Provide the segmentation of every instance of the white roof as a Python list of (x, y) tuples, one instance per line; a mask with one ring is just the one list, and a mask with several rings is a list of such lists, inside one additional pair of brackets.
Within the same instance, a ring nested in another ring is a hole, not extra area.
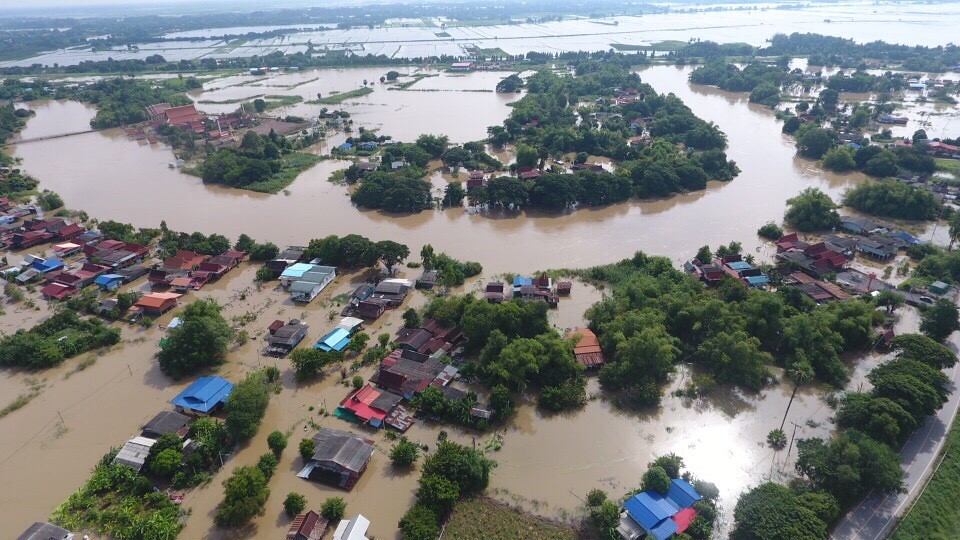
[(333, 536), (333, 540), (367, 540), (365, 534), (371, 522), (361, 514), (348, 521), (341, 520)]
[(116, 456), (113, 463), (125, 465), (139, 472), (143, 466), (151, 448), (156, 441), (147, 437), (137, 436), (127, 441)]
[(337, 327), (350, 331), (357, 327), (362, 325), (364, 321), (361, 319), (353, 317), (343, 317)]
[(381, 281), (381, 283), (395, 283), (407, 286), (408, 287), (413, 287), (413, 282), (409, 280), (398, 278), (386, 278)]

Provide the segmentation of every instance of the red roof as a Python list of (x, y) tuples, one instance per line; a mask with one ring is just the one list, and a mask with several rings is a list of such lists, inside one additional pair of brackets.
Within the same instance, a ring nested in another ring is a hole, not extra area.
[(387, 417), (387, 412), (371, 407), (371, 405), (382, 393), (368, 384), (347, 397), (341, 404), (341, 406), (351, 411), (358, 417), (367, 422), (373, 419), (381, 421)]
[(50, 283), (41, 290), (41, 295), (45, 298), (59, 300), (61, 300), (68, 297), (77, 291), (75, 287), (54, 282), (56, 283)]
[(597, 337), (590, 329), (577, 329), (571, 334), (582, 336), (574, 348), (574, 353), (578, 361), (587, 367), (592, 367), (604, 364), (605, 360)]
[(167, 119), (167, 122), (172, 125), (190, 125), (196, 122), (203, 120), (204, 116), (196, 110), (195, 105), (185, 105), (185, 106), (169, 108), (164, 111)]
[(682, 534), (696, 518), (697, 514), (696, 510), (692, 508), (686, 508), (673, 515), (671, 519), (677, 524), (678, 528), (675, 534)]

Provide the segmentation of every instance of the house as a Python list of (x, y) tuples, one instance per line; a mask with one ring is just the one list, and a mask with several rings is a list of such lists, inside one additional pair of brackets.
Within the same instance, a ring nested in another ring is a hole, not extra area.
[(657, 540), (666, 540), (677, 534), (683, 533), (696, 517), (696, 510), (692, 508), (693, 504), (703, 498), (688, 482), (678, 478), (672, 480), (666, 497), (655, 491), (646, 491), (633, 496), (624, 503), (624, 508), (617, 531), (624, 540), (636, 540), (645, 536)]
[(280, 274), (279, 278), (281, 282), (281, 286), (285, 288), (289, 287), (293, 282), (302, 278), (304, 274), (311, 271), (315, 265), (308, 263), (293, 263), (284, 268)]
[(385, 390), (377, 389), (368, 384), (352, 393), (342, 401), (335, 413), (337, 417), (349, 421), (357, 421), (369, 424), (374, 427), (382, 427), (388, 415), (404, 399), (401, 395)]
[(364, 283), (356, 288), (351, 295), (351, 303), (355, 304), (365, 300), (370, 297), (374, 290), (375, 286), (368, 283)]
[(375, 286), (371, 299), (379, 299), (386, 300), (389, 307), (397, 307), (403, 302), (413, 284), (409, 280), (395, 279), (385, 279)]
[(148, 274), (150, 270), (145, 267), (135, 266), (122, 268), (115, 271), (117, 275), (123, 276), (123, 283), (125, 284), (130, 283)]
[(267, 261), (266, 266), (268, 268), (273, 272), (275, 276), (280, 276), (287, 267), (298, 262), (304, 255), (305, 248), (298, 246), (289, 246), (274, 259)]
[(475, 65), (473, 62), (455, 62), (451, 64), (450, 70), (455, 71), (464, 72), (473, 70)]
[(864, 238), (858, 244), (857, 251), (877, 260), (885, 261), (895, 257), (898, 251), (897, 244), (892, 240), (878, 237), (876, 238)]
[(496, 303), (500, 303), (504, 301), (505, 285), (503, 282), (488, 282), (484, 291), (484, 297), (487, 302)]
[(845, 216), (841, 216), (841, 223), (840, 228), (854, 234), (865, 235), (873, 234), (875, 232), (880, 228), (877, 223), (870, 219), (865, 217)]
[(79, 280), (78, 287), (83, 288), (88, 286), (94, 282), (96, 278), (110, 270), (110, 268), (105, 266), (89, 263), (84, 263), (75, 273), (75, 274)]
[(149, 454), (150, 449), (157, 440), (140, 436), (136, 436), (128, 440), (116, 455), (112, 463), (116, 465), (124, 465), (138, 472), (142, 469)]
[(162, 266), (167, 269), (190, 271), (197, 270), (199, 266), (210, 258), (209, 256), (186, 250), (177, 250), (176, 255), (164, 259)]
[(356, 163), (356, 165), (358, 172), (361, 177), (366, 175), (367, 173), (374, 172), (379, 168), (379, 164), (372, 162), (366, 162), (363, 161)]
[(569, 296), (572, 291), (572, 282), (566, 281), (560, 281), (557, 286), (557, 296)]
[(340, 145), (336, 147), (336, 149), (342, 152), (346, 152), (352, 149), (353, 147), (352, 143), (346, 142), (345, 142)]
[(290, 322), (276, 330), (274, 334), (268, 338), (268, 346), (265, 351), (265, 354), (276, 357), (281, 358), (290, 353), (307, 335), (308, 326), (297, 319), (290, 320)]
[(311, 268), (298, 279), (290, 284), (289, 291), (294, 302), (308, 303), (318, 296), (327, 285), (333, 280), (336, 275), (336, 270), (334, 267), (314, 265), (309, 265)]
[(183, 295), (176, 293), (150, 293), (140, 298), (133, 306), (141, 313), (150, 316), (159, 316), (173, 309), (178, 303), (178, 298)]
[(82, 246), (78, 244), (70, 242), (66, 242), (64, 243), (53, 245), (53, 251), (58, 258), (65, 258), (81, 252)]
[(360, 515), (349, 520), (341, 520), (333, 536), (333, 540), (367, 540), (366, 533), (370, 523), (364, 516)]
[(588, 369), (599, 368), (605, 363), (605, 358), (601, 349), (598, 338), (591, 330), (585, 328), (583, 329), (577, 329), (572, 332), (570, 337), (579, 336), (579, 340), (574, 347), (574, 354), (577, 360)]
[(362, 319), (353, 317), (344, 317), (336, 327), (347, 331), (348, 335), (352, 336), (358, 331), (362, 329), (363, 321)]
[(357, 304), (357, 313), (361, 318), (369, 320), (376, 320), (385, 312), (389, 304), (389, 301), (384, 299), (371, 299), (362, 301)]
[(191, 287), (193, 283), (193, 278), (184, 276), (179, 276), (170, 281), (170, 287), (177, 292), (182, 294), (188, 292)]
[(141, 436), (146, 438), (157, 439), (166, 434), (176, 434), (182, 439), (187, 435), (191, 421), (191, 417), (175, 411), (168, 411), (160, 412), (144, 425), (141, 432)]
[(276, 320), (269, 325), (268, 329), (269, 335), (275, 335), (276, 331), (283, 327), (285, 324), (283, 320)]
[(397, 337), (393, 340), (399, 348), (415, 352), (419, 352), (419, 350), (433, 339), (433, 334), (421, 328), (403, 328), (397, 331)]
[(14, 234), (11, 240), (11, 244), (14, 249), (26, 249), (43, 243), (53, 238), (52, 234), (45, 231), (26, 231), (24, 232), (19, 232)]
[(331, 429), (323, 429), (312, 438), (315, 444), (314, 454), (299, 473), (298, 477), (331, 484), (349, 490), (354, 486), (364, 472), (374, 452), (374, 442), (370, 440), (349, 432)]
[(95, 284), (105, 291), (113, 291), (118, 289), (124, 282), (124, 276), (119, 274), (103, 274), (94, 279)]
[(430, 356), (405, 349), (397, 349), (392, 352), (382, 361), (378, 370), (369, 380), (381, 388), (392, 391), (410, 399), (428, 386), (442, 387), (447, 385), (453, 378), (457, 370), (441, 361), (435, 356)]
[(45, 274), (51, 272), (65, 268), (65, 263), (58, 259), (51, 259), (47, 260), (39, 259), (35, 259), (31, 265), (34, 269), (38, 270), (41, 274)]
[(485, 177), (483, 172), (478, 170), (474, 170), (469, 172), (468, 181), (467, 179), (466, 188), (468, 191), (477, 188), (486, 186), (486, 182)]
[(300, 514), (295, 517), (286, 535), (286, 540), (321, 540), (328, 527), (328, 521), (312, 510), (304, 514)]
[(350, 334), (347, 330), (338, 327), (323, 337), (315, 344), (314, 348), (319, 350), (328, 352), (332, 351), (337, 352), (342, 352), (350, 345)]
[(40, 291), (42, 297), (47, 300), (56, 300), (61, 301), (68, 298), (77, 292), (77, 288), (70, 285), (65, 285), (61, 283), (54, 282), (47, 285)]
[(16, 538), (19, 540), (75, 540), (75, 535), (69, 531), (60, 527), (47, 522), (35, 522)]
[(178, 412), (194, 416), (206, 416), (213, 413), (224, 404), (233, 389), (234, 385), (228, 381), (218, 376), (208, 376), (199, 378), (187, 388), (170, 401)]
[(437, 270), (428, 270), (423, 272), (421, 276), (416, 280), (416, 288), (423, 289), (432, 290), (436, 284), (437, 278), (439, 274)]

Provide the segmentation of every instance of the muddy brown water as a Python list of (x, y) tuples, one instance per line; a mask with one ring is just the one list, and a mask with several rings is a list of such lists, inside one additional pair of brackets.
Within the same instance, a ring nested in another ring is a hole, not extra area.
[[(811, 185), (836, 195), (863, 176), (826, 174), (811, 163), (794, 157), (792, 141), (781, 135), (769, 109), (747, 104), (746, 97), (686, 84), (687, 69), (656, 67), (640, 72), (659, 91), (676, 93), (701, 116), (716, 123), (729, 135), (731, 156), (744, 172), (730, 184), (712, 183), (706, 191), (658, 201), (634, 202), (561, 214), (468, 214), (463, 210), (433, 211), (411, 216), (394, 216), (352, 208), (343, 188), (326, 181), (344, 162), (324, 161), (290, 186), (290, 195), (262, 195), (210, 186), (167, 167), (172, 152), (161, 145), (139, 145), (116, 130), (21, 145), (13, 150), (25, 169), (63, 196), (70, 207), (85, 209), (91, 216), (155, 227), (163, 219), (174, 229), (240, 234), (286, 244), (328, 234), (362, 233), (374, 239), (391, 238), (407, 242), (415, 254), (425, 242), (460, 258), (483, 261), (486, 275), (611, 262), (641, 249), (680, 261), (702, 245), (741, 240), (750, 251), (761, 246), (754, 233), (764, 221), (781, 219), (786, 198)], [(779, 425), (792, 388), (783, 384), (752, 395), (720, 388), (710, 400), (691, 401), (669, 395), (691, 374), (681, 365), (659, 410), (643, 414), (622, 412), (600, 397), (595, 380), (590, 383), (591, 400), (582, 411), (546, 416), (527, 400), (503, 431), (506, 445), (492, 456), (500, 463), (491, 480), (491, 494), (546, 515), (567, 519), (579, 514), (584, 492), (599, 486), (618, 496), (635, 487), (654, 454), (681, 453), (692, 472), (720, 486), (724, 523), (728, 525), (737, 494), (762, 481), (789, 477), (791, 458), (764, 446), (765, 433)], [(393, 539), (397, 521), (412, 501), (418, 472), (393, 471), (386, 454), (390, 443), (373, 432), (379, 448), (361, 482), (349, 494), (294, 477), (299, 465), (296, 448), (308, 419), (328, 427), (347, 428), (343, 421), (317, 415), (321, 407), (331, 409), (348, 394), (337, 371), (312, 384), (295, 385), (287, 361), (262, 358), (259, 353), (266, 326), (274, 319), (302, 318), (311, 325), (308, 343), (332, 329), (333, 297), (351, 290), (355, 276), (341, 276), (310, 307), (293, 306), (280, 291), (252, 288), (255, 267), (249, 265), (195, 296), (210, 296), (225, 304), (228, 318), (254, 312), (250, 342), (234, 351), (219, 373), (233, 381), (257, 366), (276, 365), (284, 371), (282, 393), (274, 396), (258, 437), (228, 458), (227, 466), (206, 486), (189, 492), (184, 504), (191, 510), (182, 538), (278, 538), (290, 522), (282, 514), (282, 500), (291, 490), (305, 494), (314, 509), (328, 496), (345, 496), (350, 516), (360, 511), (372, 519), (372, 535)], [(31, 522), (46, 516), (88, 477), (89, 470), (110, 447), (120, 445), (186, 385), (161, 375), (153, 358), (163, 330), (125, 328), (123, 345), (101, 354), (87, 354), (41, 374), (2, 371), (0, 388), (9, 398), (39, 384), (42, 391), (22, 409), (0, 419), (0, 476), (18, 488), (0, 496), (0, 534), (18, 533)], [(271, 483), (272, 493), (264, 516), (239, 533), (214, 529), (211, 518), (222, 495), (222, 484), (234, 466), (252, 464), (266, 450), (265, 437), (272, 429), (292, 430), (291, 442)], [(75, 102), (39, 104), (37, 116), (29, 121), (24, 137), (76, 130), (91, 118), (93, 110)], [(800, 390), (789, 417), (799, 424), (797, 437), (827, 436), (832, 426), (822, 390), (813, 387)], [(579, 283), (550, 319), (560, 329), (583, 324), (583, 310), (602, 296), (600, 292)], [(44, 312), (6, 305), (0, 324), (6, 332), (33, 325)], [(870, 354), (850, 359), (856, 385), (883, 356)], [(433, 447), (440, 427), (417, 423), (408, 435)], [(454, 441), (484, 445), (488, 436), (446, 427)], [(395, 332), (401, 321), (395, 310), (370, 331)], [(907, 308), (897, 329), (916, 328), (916, 319)], [(422, 305), (428, 297), (416, 292), (409, 304)], [(477, 126), (498, 123), (502, 117), (475, 120)], [(474, 290), (482, 279), (466, 285)]]

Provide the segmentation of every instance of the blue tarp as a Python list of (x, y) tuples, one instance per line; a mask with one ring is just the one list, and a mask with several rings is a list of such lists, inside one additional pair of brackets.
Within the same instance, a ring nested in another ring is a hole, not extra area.
[(350, 335), (348, 331), (342, 328), (337, 328), (329, 333), (318, 341), (314, 348), (324, 351), (334, 351), (341, 352), (350, 344)]
[(173, 405), (201, 413), (208, 413), (221, 403), (225, 401), (232, 391), (234, 385), (221, 377), (212, 376), (199, 378), (171, 401)]
[(914, 236), (905, 232), (899, 231), (889, 234), (888, 236), (901, 239), (908, 243), (916, 245), (924, 245), (925, 242)]

